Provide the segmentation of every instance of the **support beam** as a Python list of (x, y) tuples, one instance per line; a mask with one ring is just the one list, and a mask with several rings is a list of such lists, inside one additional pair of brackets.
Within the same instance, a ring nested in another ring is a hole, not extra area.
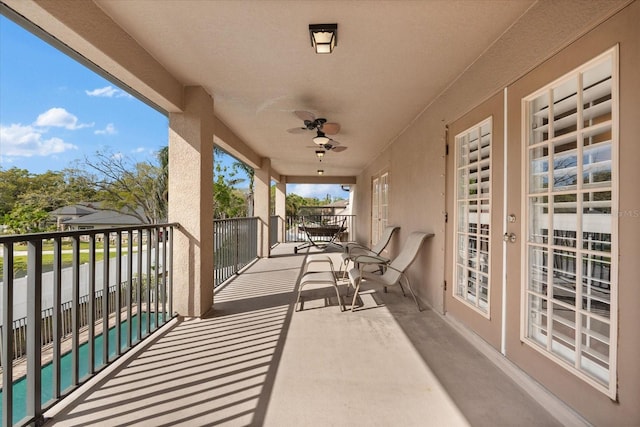
[(169, 222), (180, 222), (180, 228), (174, 235), (174, 303), (175, 311), (184, 316), (201, 316), (209, 310), (213, 303), (214, 264), (213, 243), (213, 140), (214, 131), (213, 120), (214, 107), (212, 97), (202, 87), (187, 87), (184, 94), (185, 102), (184, 113), (170, 113), (169, 146)]
[(262, 158), (260, 169), (255, 169), (254, 212), (254, 216), (259, 217), (259, 228), (258, 255), (261, 257), (269, 257), (270, 253), (269, 225), (270, 213), (270, 201), (271, 197), (270, 188), (271, 175), (270, 166), (271, 162), (269, 158)]
[(356, 176), (287, 176), (285, 177), (287, 184), (356, 184)]

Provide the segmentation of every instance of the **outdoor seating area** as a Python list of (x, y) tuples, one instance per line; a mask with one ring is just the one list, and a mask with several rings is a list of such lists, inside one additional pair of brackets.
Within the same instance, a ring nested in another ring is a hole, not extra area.
[[(428, 307), (418, 313), (411, 301), (395, 289), (385, 293), (375, 284), (359, 293), (361, 309), (347, 315), (334, 307), (324, 307), (324, 296), (331, 295), (335, 306), (335, 290), (330, 286), (317, 288), (318, 299), (307, 299), (305, 310), (295, 312), (297, 284), (307, 260), (317, 249), (310, 249), (309, 254), (292, 255), (292, 244), (279, 244), (271, 258), (261, 259), (216, 291), (214, 312), (202, 318), (180, 318), (110, 372), (78, 391), (80, 398), (73, 402), (67, 399), (47, 413), (48, 425), (60, 426), (95, 425), (257, 425), (272, 426), (295, 425), (391, 425), (414, 426), (435, 425), (458, 426), (535, 425), (562, 426), (520, 386), (471, 344), (445, 319)], [(340, 265), (340, 251), (319, 254)], [(319, 263), (309, 266), (309, 271), (326, 267)], [(481, 388), (487, 391), (481, 399), (476, 391)]]

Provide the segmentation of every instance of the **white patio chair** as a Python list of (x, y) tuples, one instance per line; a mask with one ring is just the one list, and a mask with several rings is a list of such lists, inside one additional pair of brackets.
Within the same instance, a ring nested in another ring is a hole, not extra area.
[(369, 248), (356, 242), (347, 243), (345, 246), (345, 251), (341, 254), (342, 264), (340, 267), (340, 272), (342, 272), (344, 267), (343, 279), (348, 270), (348, 264), (356, 257), (362, 255), (380, 256), (382, 252), (389, 243), (394, 232), (401, 228), (398, 226), (387, 226), (384, 230), (377, 243), (370, 248)]
[[(390, 262), (386, 262), (378, 257), (378, 261), (376, 264), (376, 257), (364, 255), (354, 258), (354, 263), (360, 264), (360, 268), (353, 268), (348, 272), (349, 280), (349, 285), (353, 286), (355, 290), (352, 303), (351, 311), (354, 311), (356, 301), (362, 282), (374, 282), (382, 284), (386, 290), (387, 286), (399, 285), (403, 293), (406, 297), (401, 281), (405, 280), (413, 298), (419, 311), (421, 311), (417, 298), (405, 273), (406, 269), (413, 263), (425, 239), (434, 235), (433, 233), (416, 232), (412, 232), (408, 237), (400, 253)], [(376, 274), (371, 272), (363, 271), (364, 264), (371, 265), (379, 264), (387, 268), (383, 274)], [(347, 297), (348, 295), (348, 286), (347, 288)]]

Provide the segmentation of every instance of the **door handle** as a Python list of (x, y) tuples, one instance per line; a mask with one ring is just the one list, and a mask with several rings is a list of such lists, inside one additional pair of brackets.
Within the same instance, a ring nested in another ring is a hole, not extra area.
[(516, 241), (516, 234), (514, 233), (505, 233), (503, 237), (503, 241), (506, 242), (515, 243)]

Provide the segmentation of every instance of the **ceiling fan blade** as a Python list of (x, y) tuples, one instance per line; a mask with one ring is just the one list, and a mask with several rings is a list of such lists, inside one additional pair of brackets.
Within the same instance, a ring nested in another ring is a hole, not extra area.
[(293, 134), (300, 134), (308, 132), (308, 129), (305, 127), (299, 127), (295, 128), (287, 129), (287, 132)]
[(336, 141), (337, 140), (329, 139), (331, 140), (327, 143), (330, 145), (334, 146), (341, 145), (340, 142)]
[(341, 152), (346, 150), (349, 147), (343, 146), (338, 146), (340, 147), (335, 147), (334, 146), (333, 151), (337, 152)]
[(326, 134), (333, 135), (337, 134), (340, 130), (340, 124), (336, 123), (324, 123), (322, 126), (322, 131)]
[(306, 111), (295, 110), (294, 113), (297, 117), (303, 121), (307, 121), (314, 122), (316, 118), (314, 114), (310, 112)]

